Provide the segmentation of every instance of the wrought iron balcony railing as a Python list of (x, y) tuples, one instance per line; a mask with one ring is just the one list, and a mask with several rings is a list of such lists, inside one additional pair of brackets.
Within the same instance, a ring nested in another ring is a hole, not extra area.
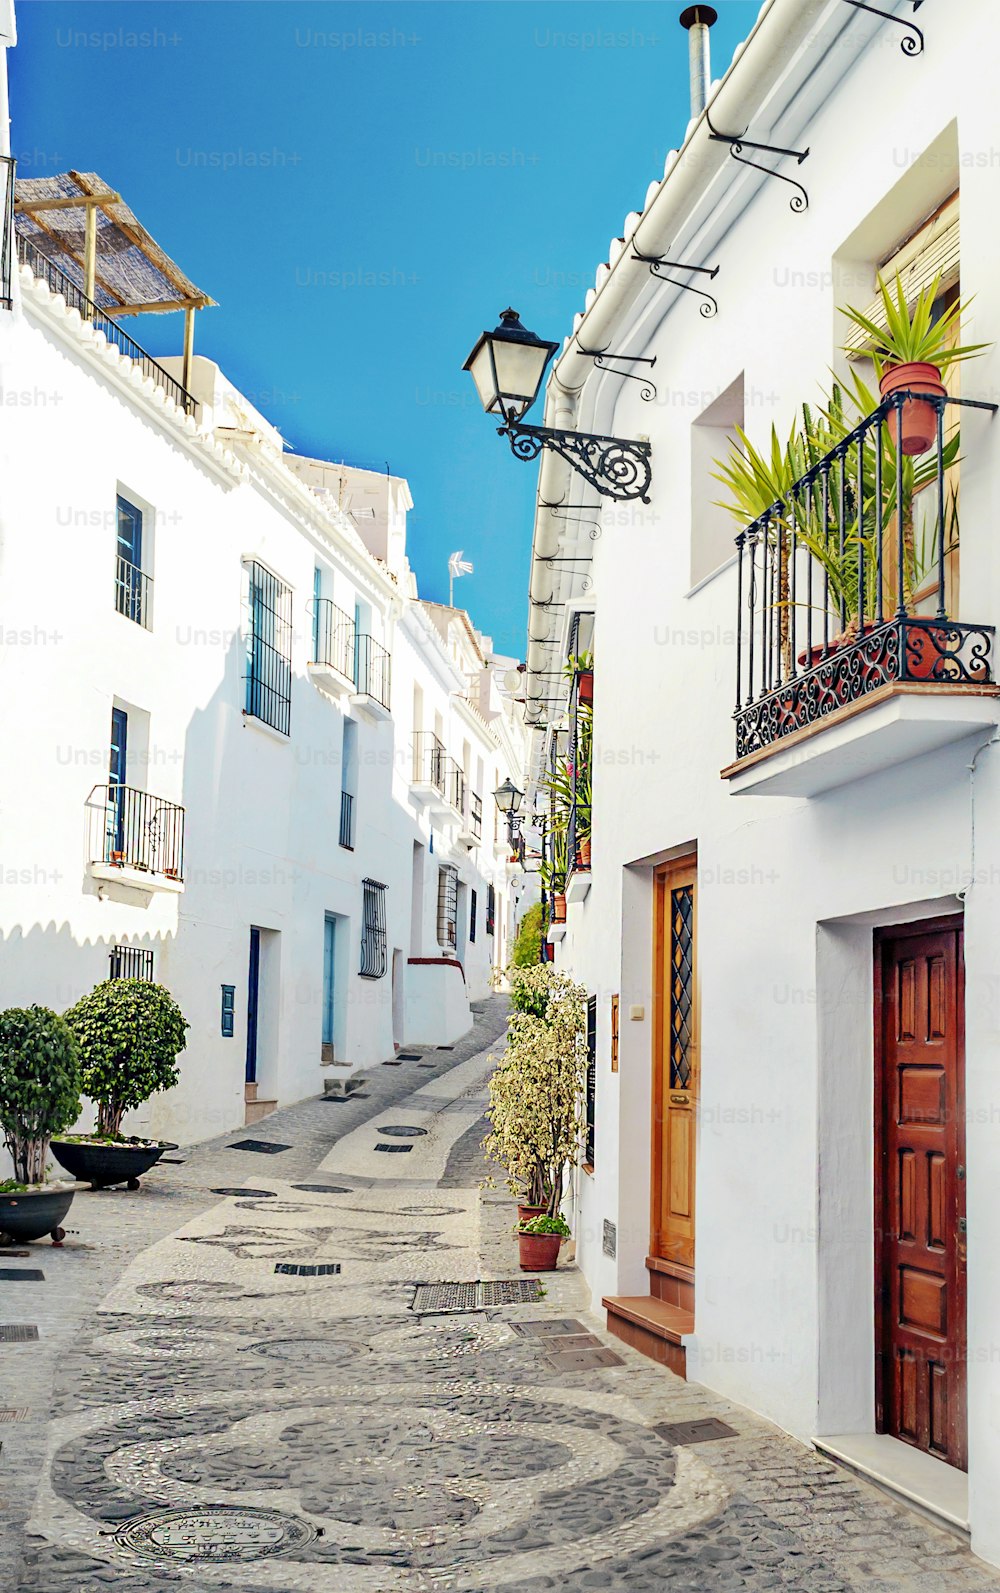
[(482, 839), (482, 825), (483, 813), (481, 796), (475, 793), (471, 793), (469, 799), (469, 815), (471, 832), (478, 841)]
[(368, 634), (359, 634), (356, 638), (355, 660), (356, 666), (354, 677), (358, 693), (370, 696), (388, 711), (390, 706), (391, 660), (388, 650)]
[(464, 817), (466, 809), (466, 780), (464, 772), (460, 766), (451, 758), (446, 758), (444, 762), (445, 772), (445, 796), (447, 801)]
[[(957, 549), (957, 427), (945, 434), (949, 406), (994, 409), (976, 401), (902, 393), (892, 395), (804, 473), (791, 490), (737, 537), (736, 756), (743, 759), (896, 681), (978, 687), (990, 683), (994, 626), (959, 621), (948, 611)], [(894, 444), (905, 401), (918, 397), (936, 410), (936, 438), (927, 454), (907, 458)]]
[(119, 556), (116, 561), (115, 598), (117, 612), (147, 629), (151, 626), (151, 599), (152, 579), (129, 560)]
[(133, 361), (188, 414), (196, 414), (197, 403), (191, 394), (136, 342), (62, 270), (40, 252), (26, 237), (19, 233), (16, 237), (18, 259), (30, 268), (35, 277), (46, 282), (52, 291), (61, 295), (69, 307), (74, 308), (115, 346), (125, 358)]
[(339, 832), (339, 845), (343, 848), (353, 851), (354, 843), (354, 798), (352, 793), (342, 790), (341, 797)]
[(0, 239), (0, 307), (7, 309), (12, 308), (12, 283), (14, 248), (14, 204), (16, 161), (11, 157), (0, 157), (0, 204), (2, 208), (2, 235)]
[(430, 785), (444, 798), (446, 788), (446, 755), (444, 745), (433, 732), (416, 732), (413, 737), (413, 784)]
[(145, 791), (119, 784), (94, 786), (88, 799), (88, 859), (90, 863), (132, 870), (181, 882), (183, 878), (185, 809)]
[(313, 656), (311, 662), (335, 669), (348, 680), (353, 680), (354, 674), (355, 639), (355, 622), (351, 616), (328, 599), (314, 600), (312, 648)]

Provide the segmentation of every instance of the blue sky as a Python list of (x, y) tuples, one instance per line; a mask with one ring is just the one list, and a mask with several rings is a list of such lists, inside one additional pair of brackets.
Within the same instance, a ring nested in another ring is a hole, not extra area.
[[(510, 303), (539, 335), (562, 339), (627, 211), (639, 206), (688, 119), (687, 40), (677, 21), (683, 6), (651, 0), (602, 3), (464, 0), (383, 4), (370, 0), (198, 0), (174, 5), (153, 0), (21, 0), (11, 70), (12, 142), (22, 176), (94, 169), (124, 196), (150, 232), (219, 306), (198, 317), (198, 345), (277, 424), (294, 449), (403, 474), (411, 484), (410, 552), (424, 597), (447, 601), (447, 555), (460, 546), (476, 567), (455, 592), (500, 649), (522, 655), (536, 466), (516, 462), (481, 411), (462, 364), (477, 335)], [(712, 72), (719, 77), (756, 16), (759, 0), (718, 0)], [(144, 316), (129, 327), (154, 354), (180, 351), (180, 318)]]

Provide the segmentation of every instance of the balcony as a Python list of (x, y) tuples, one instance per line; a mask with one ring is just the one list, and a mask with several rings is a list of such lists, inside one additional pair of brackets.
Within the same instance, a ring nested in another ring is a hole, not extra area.
[(355, 689), (349, 696), (351, 707), (373, 723), (390, 719), (391, 658), (388, 651), (369, 634), (361, 634), (356, 636), (354, 681)]
[(450, 810), (464, 819), (466, 807), (466, 794), (467, 786), (465, 774), (461, 767), (451, 758), (445, 758), (445, 795)]
[(990, 406), (948, 397), (925, 399), (936, 411), (937, 442), (924, 455), (904, 457), (892, 441), (903, 402), (918, 396), (902, 392), (885, 401), (808, 470), (789, 491), (736, 539), (738, 608), (736, 632), (736, 760), (721, 772), (732, 792), (811, 797), (994, 727), (998, 717), (992, 666), (994, 627), (953, 617), (958, 551), (958, 431), (948, 407), (986, 408)]
[(482, 799), (478, 794), (468, 791), (464, 810), (462, 827), (459, 834), (459, 843), (471, 850), (482, 841)]
[(152, 604), (152, 579), (126, 558), (120, 556), (116, 558), (115, 602), (117, 612), (146, 629), (151, 628)]
[(447, 813), (449, 806), (446, 771), (448, 761), (443, 743), (431, 732), (417, 732), (413, 738), (413, 762), (411, 778), (411, 790), (420, 801), (433, 810)]
[(354, 799), (353, 794), (347, 791), (341, 791), (341, 800), (339, 830), (339, 846), (347, 850), (354, 850)]
[(355, 624), (353, 618), (327, 598), (314, 600), (313, 610), (312, 657), (308, 665), (309, 676), (318, 685), (335, 695), (346, 695), (354, 691), (355, 657)]
[(182, 892), (185, 809), (145, 791), (117, 784), (95, 785), (87, 799), (87, 858), (90, 875), (96, 880), (131, 885), (145, 890)]

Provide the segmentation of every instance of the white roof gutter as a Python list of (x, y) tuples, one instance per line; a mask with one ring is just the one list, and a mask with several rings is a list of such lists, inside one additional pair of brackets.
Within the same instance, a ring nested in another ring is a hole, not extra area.
[[(683, 148), (669, 157), (663, 179), (651, 187), (642, 216), (627, 219), (624, 244), (616, 240), (608, 264), (599, 268), (595, 290), (588, 291), (586, 306), (551, 373), (546, 390), (544, 424), (570, 430), (576, 429), (582, 390), (594, 370), (593, 361), (579, 353), (577, 338), (593, 349), (606, 346), (622, 318), (648, 283), (648, 267), (632, 258), (632, 250), (651, 256), (668, 252), (712, 179), (730, 162), (729, 145), (711, 139), (708, 116), (721, 132), (753, 130), (762, 102), (830, 7), (830, 0), (765, 0), (753, 29), (738, 50), (703, 114), (689, 125)], [(540, 506), (536, 513), (529, 591), (536, 604), (552, 601), (557, 589), (552, 567), (539, 561), (556, 555), (567, 523)], [(547, 696), (538, 675), (552, 666), (552, 649), (542, 646), (534, 605), (529, 613), (527, 721), (535, 725), (545, 712), (540, 704), (532, 712), (531, 697)], [(545, 449), (539, 474), (538, 503), (567, 501), (575, 474), (557, 454)]]

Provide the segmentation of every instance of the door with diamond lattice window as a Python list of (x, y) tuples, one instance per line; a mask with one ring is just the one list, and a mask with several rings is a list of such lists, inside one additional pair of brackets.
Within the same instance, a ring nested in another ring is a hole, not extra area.
[(695, 1218), (695, 1150), (699, 1075), (696, 967), (696, 858), (689, 857), (657, 869), (655, 877), (655, 963), (653, 1168), (651, 1256), (687, 1269), (694, 1266)]

